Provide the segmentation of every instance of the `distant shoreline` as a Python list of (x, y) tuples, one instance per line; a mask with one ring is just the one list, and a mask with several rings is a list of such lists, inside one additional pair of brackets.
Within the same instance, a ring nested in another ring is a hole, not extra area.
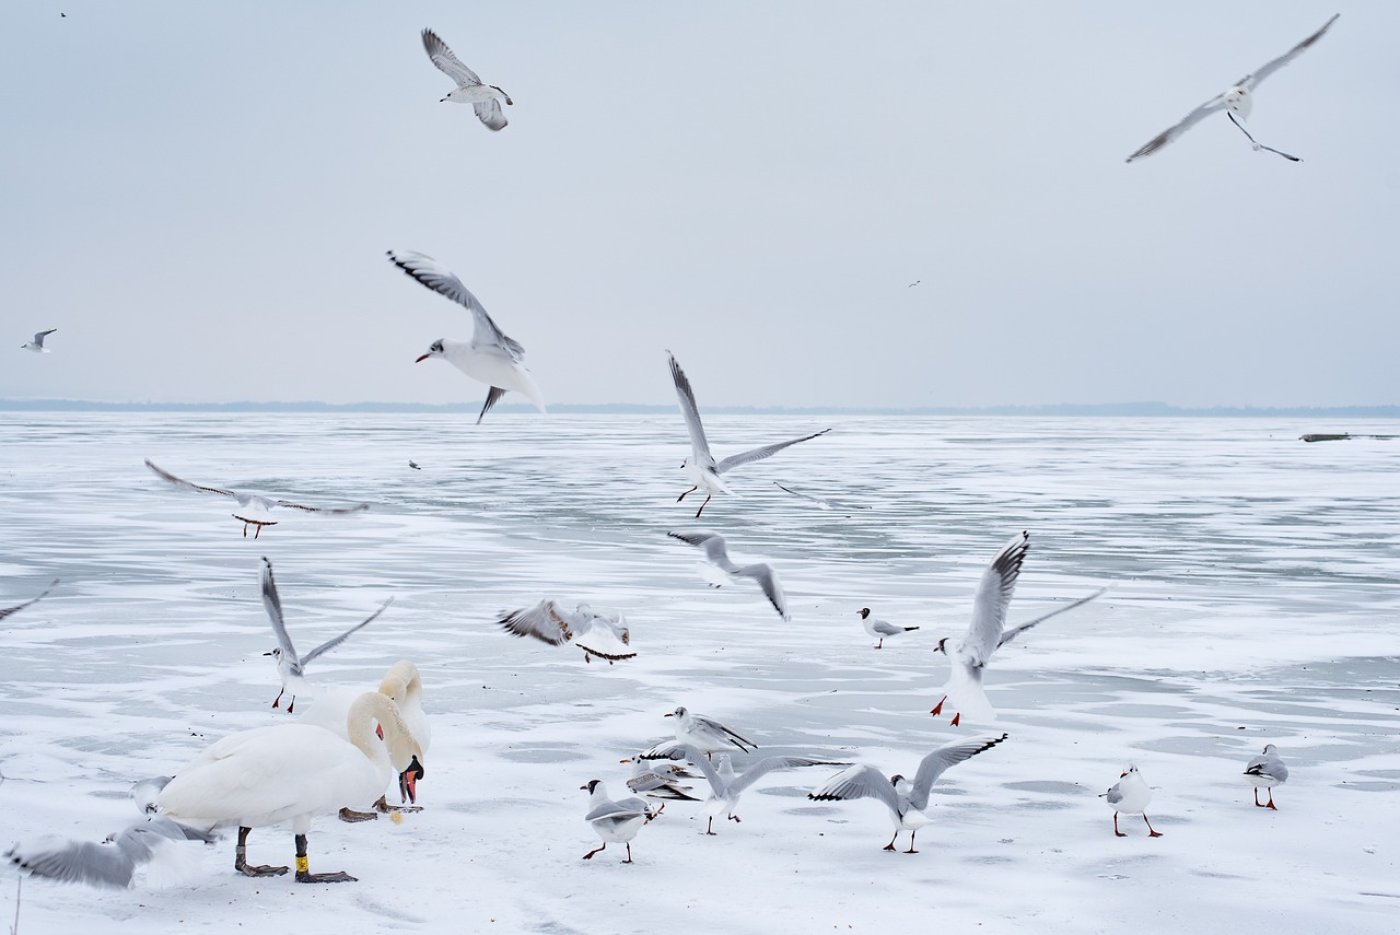
[[(1065, 416), (1305, 418), (1320, 419), (1351, 418), (1400, 419), (1400, 405), (1316, 407), (1179, 407), (1157, 402), (1103, 404), (1067, 404), (1036, 406), (940, 407), (765, 407), (707, 406), (706, 413), (737, 415), (949, 416), (1061, 417)], [(335, 413), (476, 414), (480, 403), (442, 404), (360, 402), (339, 404), (309, 401), (291, 402), (249, 402), (209, 403), (111, 402), (51, 399), (22, 400), (0, 399), (0, 412), (157, 412), (182, 413)], [(557, 404), (550, 411), (562, 414), (664, 414), (676, 412), (676, 405), (602, 404)], [(533, 412), (533, 406), (504, 404), (497, 407), (500, 412)]]

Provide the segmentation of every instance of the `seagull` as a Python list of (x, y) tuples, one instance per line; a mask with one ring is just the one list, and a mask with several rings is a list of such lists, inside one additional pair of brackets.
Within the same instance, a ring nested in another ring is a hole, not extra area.
[(507, 631), (518, 637), (532, 637), (553, 646), (558, 646), (571, 641), (583, 651), (586, 663), (594, 656), (607, 660), (610, 665), (615, 661), (634, 658), (638, 653), (626, 650), (630, 643), (630, 630), (620, 615), (610, 617), (594, 613), (588, 604), (579, 604), (574, 612), (566, 610), (555, 601), (546, 599), (541, 601), (531, 608), (510, 612), (502, 611), (497, 623)]
[(1145, 809), (1152, 797), (1152, 792), (1134, 765), (1130, 765), (1120, 775), (1120, 780), (1105, 793), (1100, 794), (1114, 810), (1114, 832), (1117, 837), (1127, 836), (1118, 829), (1118, 816), (1120, 812), (1130, 814), (1141, 814), (1149, 829), (1150, 837), (1159, 837), (1163, 834), (1154, 830), (1145, 814)]
[(501, 109), (501, 104), (514, 105), (506, 91), (497, 86), (484, 84), (477, 75), (457, 58), (446, 44), (429, 28), (422, 31), (423, 45), (430, 59), (437, 68), (454, 80), (457, 86), (439, 102), (471, 103), (477, 116), (486, 127), (493, 131), (500, 131), (508, 122)]
[[(693, 713), (683, 706), (678, 706), (675, 710), (662, 716), (676, 718), (675, 733), (677, 744), (688, 745), (708, 754), (734, 747), (745, 753), (751, 752), (759, 746), (729, 727), (709, 717)], [(654, 747), (640, 755), (642, 759), (674, 759), (678, 748), (670, 743)]]
[(408, 465), (411, 469), (418, 470), (423, 470), (414, 460), (409, 460)]
[(589, 792), (591, 809), (585, 817), (603, 842), (601, 846), (583, 855), (583, 860), (589, 860), (605, 849), (608, 843), (626, 843), (627, 859), (622, 862), (628, 864), (633, 863), (629, 842), (635, 838), (641, 827), (660, 815), (665, 804), (653, 811), (646, 801), (637, 797), (630, 797), (614, 802), (607, 797), (605, 786), (601, 781), (594, 779), (579, 788)]
[(1239, 121), (1247, 119), (1251, 111), (1253, 92), (1264, 79), (1290, 62), (1322, 37), (1340, 15), (1335, 13), (1321, 28), (1283, 55), (1272, 60), (1239, 80), (1229, 89), (1196, 108), (1178, 123), (1155, 137), (1127, 158), (1127, 162), (1146, 156), (1162, 148), (1207, 116), (1221, 110), (1226, 110), (1231, 121), (1249, 140), (1254, 150), (1267, 150), (1295, 162), (1302, 161), (1297, 157), (1258, 143)]
[(532, 401), (542, 413), (546, 410), (542, 395), (523, 361), (524, 347), (504, 334), (476, 298), (455, 275), (428, 256), (411, 251), (391, 251), (386, 254), (394, 264), (421, 284), (466, 308), (474, 318), (473, 338), (468, 342), (440, 338), (431, 344), (427, 353), (420, 355), (415, 362), (421, 362), (431, 357), (441, 357), (473, 379), (488, 384), (489, 388), (485, 403), (478, 417), (477, 425), (508, 390), (520, 392)]
[(280, 646), (262, 655), (274, 657), (280, 676), (282, 687), (271, 706), (278, 708), (281, 697), (290, 689), (292, 696), (286, 711), (293, 714), (296, 697), (304, 680), (304, 667), (317, 657), (336, 648), (351, 635), (376, 619), (392, 602), (392, 597), (370, 616), (350, 629), (303, 655), (299, 655), (293, 645), (287, 632), (279, 595), (274, 581), (271, 562), (264, 556), (261, 576), (261, 589), (264, 605)]
[(707, 496), (696, 514), (697, 519), (716, 492), (734, 493), (719, 476), (738, 467), (770, 457), (786, 447), (815, 438), (828, 432), (830, 428), (799, 438), (750, 450), (716, 462), (710, 451), (693, 392), (687, 377), (681, 369), (673, 354), (668, 350), (669, 363), (683, 415), (686, 421), (692, 447), (691, 457), (682, 462), (681, 466), (694, 486), (680, 495), (676, 502), (681, 502), (686, 496), (702, 487), (706, 488)]
[(167, 472), (146, 458), (145, 465), (158, 476), (181, 489), (217, 494), (235, 499), (239, 509), (231, 515), (244, 523), (243, 532), (244, 538), (250, 525), (255, 528), (255, 539), (259, 538), (261, 529), (279, 522), (268, 518), (273, 508), (287, 508), (308, 512), (332, 514), (345, 514), (367, 510), (369, 504), (362, 503), (347, 507), (321, 507), (302, 504), (282, 499), (270, 499), (260, 495), (195, 484)]
[(695, 774), (686, 769), (684, 765), (667, 760), (658, 762), (637, 757), (623, 760), (633, 764), (633, 774), (627, 781), (628, 789), (635, 794), (658, 798), (691, 801), (701, 801), (690, 794), (691, 786), (679, 784), (681, 779), (697, 778)]
[(879, 619), (875, 619), (870, 616), (871, 612), (869, 608), (862, 608), (858, 613), (862, 619), (865, 630), (873, 637), (877, 637), (879, 641), (875, 648), (881, 650), (884, 638), (897, 635), (903, 632), (918, 630), (918, 626), (901, 627)]
[[(207, 833), (217, 828), (238, 826), (234, 869), (245, 876), (262, 877), (286, 874), (288, 866), (250, 866), (246, 859), (247, 839), (252, 828), (291, 822), (296, 846), (296, 881), (300, 883), (348, 882), (356, 879), (342, 872), (317, 874), (309, 872), (306, 836), (315, 815), (333, 812), (346, 801), (366, 800), (382, 790), (392, 775), (391, 760), (420, 753), (391, 700), (376, 692), (362, 694), (349, 709), (346, 728), (348, 741), (323, 728), (304, 724), (281, 724), (234, 733), (208, 747), (182, 768), (154, 795), (153, 808), (164, 824), (144, 823), (115, 837), (116, 850), (109, 853), (94, 845), (51, 840), (13, 849), (7, 855), (15, 864), (39, 876), (113, 886), (128, 886), (135, 866), (153, 859), (159, 843), (154, 836), (208, 840)], [(376, 725), (384, 734), (382, 743), (376, 736)]]
[(856, 765), (848, 768), (808, 795), (809, 799), (816, 801), (850, 800), (865, 797), (878, 799), (886, 805), (895, 828), (895, 834), (883, 850), (893, 851), (900, 831), (911, 831), (910, 846), (906, 853), (915, 854), (914, 840), (917, 830), (927, 824), (929, 819), (925, 812), (932, 787), (945, 770), (1005, 741), (1008, 735), (1004, 733), (997, 737), (986, 737), (944, 745), (923, 757), (912, 783), (899, 773), (887, 778), (872, 765)]
[(775, 570), (765, 562), (738, 566), (728, 556), (726, 542), (722, 536), (714, 533), (678, 533), (673, 531), (668, 533), (670, 537), (702, 548), (709, 562), (731, 576), (748, 577), (754, 579), (762, 589), (765, 595), (784, 621), (790, 620), (783, 592)]
[[(1254, 787), (1254, 802), (1255, 806), (1277, 810), (1272, 798), (1272, 786), (1285, 783), (1289, 774), (1288, 768), (1279, 757), (1277, 747), (1267, 743), (1261, 755), (1253, 758), (1248, 764), (1244, 774), (1246, 778)], [(1269, 798), (1267, 804), (1261, 804), (1258, 800), (1258, 790), (1261, 786), (1269, 789)]]
[(994, 715), (981, 684), (984, 668), (996, 650), (1032, 627), (1093, 600), (1104, 593), (1103, 589), (1009, 630), (1004, 630), (1007, 612), (1021, 567), (1029, 547), (1029, 533), (1023, 531), (1006, 545), (982, 576), (974, 602), (972, 621), (962, 641), (953, 653), (948, 650), (948, 637), (940, 639), (934, 651), (950, 656), (950, 678), (943, 688), (944, 695), (930, 713), (935, 716), (939, 715), (945, 702), (952, 697), (957, 708), (950, 723), (957, 727), (963, 714), (982, 720), (991, 720)]
[(682, 744), (676, 752), (692, 764), (699, 767), (710, 784), (712, 793), (708, 801), (710, 813), (705, 834), (713, 837), (713, 818), (722, 813), (737, 824), (742, 820), (734, 813), (743, 791), (771, 771), (821, 765), (846, 766), (850, 763), (797, 756), (778, 756), (766, 757), (750, 764), (741, 776), (735, 773), (728, 753), (720, 753), (712, 766), (704, 752), (692, 745)]
[(27, 350), (37, 353), (49, 353), (50, 351), (44, 346), (45, 338), (50, 334), (55, 333), (57, 329), (51, 329), (35, 333), (31, 342), (21, 345), (21, 349)]
[(15, 866), (34, 875), (60, 881), (116, 888), (128, 888), (134, 885), (138, 868), (165, 856), (176, 842), (196, 840), (212, 844), (216, 838), (214, 833), (186, 827), (167, 817), (152, 816), (111, 835), (102, 843), (50, 839), (29, 844), (17, 844), (5, 854)]
[(0, 620), (4, 620), (11, 615), (32, 605), (45, 598), (53, 589), (59, 583), (59, 579), (54, 579), (48, 587), (36, 597), (22, 603), (6, 608), (0, 608)]

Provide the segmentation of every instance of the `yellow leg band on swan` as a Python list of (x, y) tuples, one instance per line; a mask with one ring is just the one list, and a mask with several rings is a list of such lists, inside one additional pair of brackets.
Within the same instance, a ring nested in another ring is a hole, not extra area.
[(298, 873), (305, 873), (309, 872), (309, 864), (308, 857), (302, 856), (298, 856), (296, 859), (296, 869)]

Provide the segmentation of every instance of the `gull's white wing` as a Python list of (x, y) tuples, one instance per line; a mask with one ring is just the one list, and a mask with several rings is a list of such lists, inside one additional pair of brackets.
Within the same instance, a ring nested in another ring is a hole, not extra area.
[(413, 251), (390, 251), (386, 254), (392, 262), (404, 272), (426, 287), (463, 306), (472, 313), (475, 324), (472, 344), (479, 349), (495, 349), (517, 362), (523, 359), (524, 347), (503, 333), (476, 298), (455, 275), (432, 258)]
[(568, 611), (561, 607), (554, 600), (542, 600), (532, 608), (514, 611), (499, 618), (497, 622), (507, 631), (518, 637), (531, 637), (556, 646), (568, 641), (592, 627), (592, 615)]
[[(702, 751), (690, 744), (681, 744), (675, 749), (691, 764), (699, 768), (709, 783), (714, 797), (719, 798), (725, 797), (728, 791), (723, 780), (718, 774), (708, 757)], [(723, 728), (716, 722), (711, 722), (717, 726)]]
[(790, 619), (780, 582), (774, 569), (766, 563), (759, 563), (745, 566), (737, 569), (733, 574), (752, 578), (759, 584), (765, 595), (785, 622)]
[(685, 420), (692, 445), (693, 458), (697, 461), (696, 468), (714, 467), (714, 463), (690, 382), (676, 360), (673, 354), (667, 350), (669, 363), (681, 410)]
[(815, 801), (848, 800), (866, 797), (880, 800), (893, 812), (897, 813), (899, 808), (898, 796), (890, 779), (873, 767), (866, 765), (855, 765), (843, 771), (809, 794), (808, 798)]
[(1226, 108), (1223, 92), (1196, 108), (1178, 123), (1160, 133), (1129, 156), (1125, 161), (1130, 163), (1136, 159), (1152, 154), (1174, 140), (1198, 122), (1211, 114)]
[(768, 458), (785, 448), (802, 442), (816, 438), (829, 432), (829, 428), (810, 435), (754, 449), (728, 457), (720, 461), (716, 468), (716, 472), (721, 474), (743, 465)]
[(200, 485), (184, 480), (160, 468), (147, 458), (144, 463), (150, 470), (163, 479), (180, 488), (195, 491), (212, 493), (239, 499), (239, 494), (228, 490)]
[(986, 737), (945, 745), (928, 754), (921, 762), (913, 781), (910, 796), (910, 805), (921, 811), (926, 808), (931, 788), (944, 771), (951, 767), (987, 750), (1006, 740), (1008, 735), (1004, 733), (998, 737)]
[(348, 507), (322, 507), (303, 504), (280, 499), (274, 502), (279, 507), (295, 509), (301, 511), (334, 514), (345, 514), (369, 510), (369, 505), (365, 503), (356, 504)]
[(494, 98), (474, 103), (473, 107), (476, 115), (483, 124), (493, 131), (499, 131), (507, 125), (508, 121), (504, 114), (499, 101)]
[(728, 788), (729, 795), (736, 794), (752, 785), (759, 779), (772, 771), (822, 765), (839, 766), (848, 766), (848, 763), (796, 756), (775, 756), (763, 758), (749, 765), (742, 775), (736, 777)]
[(981, 577), (974, 602), (972, 620), (967, 634), (957, 651), (973, 656), (973, 666), (984, 666), (1000, 642), (1007, 612), (1029, 544), (1028, 532), (1023, 531), (1004, 547)]
[(392, 604), (392, 597), (387, 600), (372, 614), (364, 620), (332, 639), (324, 643), (307, 653), (300, 661), (303, 666), (319, 656), (336, 648), (354, 633), (371, 623), (379, 616)]
[(1101, 588), (1095, 592), (1089, 595), (1009, 630), (1004, 631), (997, 644), (997, 648), (1010, 642), (1023, 632), (1047, 620), (1076, 608), (1096, 599), (1104, 593), (1108, 588)]
[(262, 598), (281, 651), (288, 660), (293, 671), (299, 671), (302, 663), (291, 641), (286, 628), (279, 594), (275, 582), (270, 561), (264, 556), (260, 581)]
[(59, 582), (59, 579), (54, 579), (48, 587), (37, 596), (27, 601), (7, 608), (0, 609), (0, 621), (11, 615), (32, 605), (45, 598)]
[(1295, 46), (1286, 53), (1272, 60), (1236, 82), (1236, 86), (1242, 86), (1252, 91), (1267, 77), (1290, 62), (1322, 37), (1339, 17), (1340, 14), (1334, 14), (1321, 28)]
[(430, 59), (437, 68), (454, 80), (459, 87), (468, 87), (481, 85), (482, 81), (472, 70), (459, 60), (446, 44), (430, 29), (424, 28), (422, 32), (423, 45)]

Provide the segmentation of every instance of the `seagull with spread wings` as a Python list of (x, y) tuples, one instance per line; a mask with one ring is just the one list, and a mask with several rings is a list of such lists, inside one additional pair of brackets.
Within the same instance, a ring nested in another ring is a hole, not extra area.
[(362, 503), (347, 507), (324, 507), (308, 505), (282, 499), (272, 499), (261, 495), (196, 484), (182, 479), (160, 468), (147, 458), (144, 464), (159, 477), (180, 489), (221, 495), (234, 499), (239, 509), (230, 515), (244, 523), (243, 532), (244, 538), (250, 525), (255, 528), (254, 539), (258, 538), (263, 527), (275, 525), (279, 522), (269, 517), (274, 508), (296, 509), (305, 512), (331, 514), (345, 514), (368, 510), (368, 504)]
[(676, 502), (680, 502), (689, 494), (703, 487), (708, 494), (695, 515), (697, 519), (716, 492), (734, 493), (719, 476), (738, 467), (767, 458), (792, 445), (812, 439), (829, 432), (829, 428), (807, 436), (746, 451), (718, 461), (711, 454), (692, 388), (688, 379), (671, 352), (667, 351), (672, 376), (690, 437), (692, 448), (691, 457), (682, 462), (681, 466), (693, 486), (678, 497)]
[(773, 771), (823, 765), (844, 766), (850, 763), (799, 756), (775, 756), (765, 757), (749, 764), (741, 775), (735, 773), (728, 753), (718, 753), (712, 766), (707, 754), (687, 743), (676, 747), (672, 756), (681, 757), (701, 770), (710, 785), (712, 793), (707, 803), (710, 813), (705, 834), (714, 837), (713, 818), (722, 814), (732, 821), (740, 824), (741, 820), (735, 813), (739, 799), (745, 790), (764, 776)]
[(274, 657), (283, 686), (271, 707), (277, 708), (283, 695), (290, 690), (292, 696), (286, 710), (289, 714), (293, 713), (296, 697), (304, 682), (304, 667), (318, 657), (340, 646), (347, 638), (373, 621), (392, 603), (392, 598), (388, 599), (368, 618), (303, 655), (298, 654), (287, 631), (279, 594), (274, 581), (271, 562), (264, 556), (261, 577), (261, 591), (264, 604), (279, 645), (263, 655)]
[(1178, 123), (1159, 134), (1128, 157), (1127, 162), (1149, 155), (1164, 147), (1206, 117), (1225, 109), (1230, 120), (1248, 139), (1255, 151), (1264, 150), (1274, 153), (1294, 162), (1300, 162), (1300, 158), (1257, 142), (1241, 122), (1250, 116), (1254, 91), (1263, 80), (1290, 62), (1319, 40), (1338, 18), (1340, 14), (1334, 14), (1322, 27), (1287, 52), (1240, 79), (1230, 88), (1196, 108)]
[(620, 615), (611, 617), (595, 613), (590, 606), (581, 602), (574, 611), (569, 611), (553, 600), (545, 599), (531, 608), (502, 613), (496, 622), (508, 632), (518, 637), (531, 637), (553, 646), (559, 646), (571, 642), (583, 651), (586, 663), (594, 656), (612, 662), (634, 658), (638, 654), (630, 649), (630, 630)]
[(27, 350), (37, 353), (50, 353), (49, 349), (45, 347), (45, 338), (59, 329), (54, 328), (35, 333), (31, 342), (21, 345), (21, 349)]
[(444, 41), (430, 29), (424, 28), (421, 33), (424, 48), (433, 64), (456, 83), (456, 87), (442, 98), (439, 102), (469, 103), (473, 105), (476, 115), (485, 126), (493, 131), (499, 131), (508, 124), (500, 104), (513, 105), (513, 101), (505, 91), (497, 86), (484, 84), (478, 75), (458, 59)]
[(421, 284), (467, 309), (473, 315), (474, 331), (470, 342), (439, 338), (415, 362), (421, 362), (432, 357), (442, 358), (470, 377), (488, 385), (488, 394), (477, 420), (477, 425), (507, 391), (514, 390), (528, 397), (542, 413), (545, 409), (543, 397), (524, 361), (524, 346), (504, 334), (477, 299), (454, 274), (428, 256), (412, 251), (390, 251), (386, 255), (398, 268)]
[(1022, 531), (1004, 547), (981, 577), (974, 602), (972, 621), (961, 643), (951, 652), (948, 647), (949, 637), (941, 638), (933, 651), (950, 656), (950, 678), (943, 688), (943, 696), (930, 713), (935, 716), (940, 714), (945, 703), (951, 699), (955, 708), (951, 723), (956, 727), (964, 714), (973, 719), (988, 721), (995, 717), (982, 685), (983, 670), (995, 651), (1032, 627), (1093, 600), (1104, 593), (1103, 589), (1011, 629), (1005, 629), (1007, 612), (1029, 545), (1029, 533)]
[(726, 540), (716, 533), (680, 533), (672, 531), (667, 535), (680, 541), (702, 548), (708, 561), (727, 576), (751, 578), (757, 583), (774, 608), (785, 622), (790, 619), (782, 587), (775, 570), (768, 563), (755, 563), (739, 566), (728, 557)]

